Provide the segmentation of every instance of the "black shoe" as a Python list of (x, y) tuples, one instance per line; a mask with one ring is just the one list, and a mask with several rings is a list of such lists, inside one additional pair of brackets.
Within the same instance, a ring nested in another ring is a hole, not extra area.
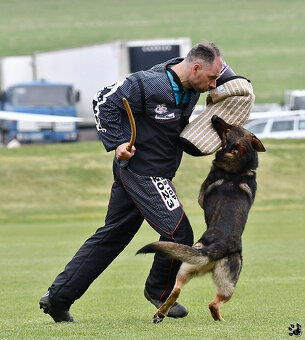
[[(181, 304), (177, 302), (175, 302), (175, 303), (170, 309), (167, 316), (169, 317), (176, 318), (182, 318), (188, 315), (188, 310)], [(160, 308), (162, 306), (163, 302), (157, 299), (153, 299), (148, 293), (146, 289), (144, 289), (144, 294), (145, 298), (153, 304), (156, 308)]]
[(56, 323), (59, 322), (76, 322), (71, 315), (69, 311), (66, 311), (58, 309), (52, 306), (49, 299), (49, 292), (48, 292), (39, 300), (40, 309), (43, 309), (43, 312), (50, 315)]

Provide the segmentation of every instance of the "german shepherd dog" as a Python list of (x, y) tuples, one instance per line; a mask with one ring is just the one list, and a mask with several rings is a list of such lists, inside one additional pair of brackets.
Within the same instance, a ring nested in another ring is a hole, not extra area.
[(159, 323), (164, 319), (180, 294), (182, 287), (194, 277), (212, 272), (213, 280), (217, 288), (216, 296), (208, 306), (214, 320), (224, 321), (220, 313), (220, 307), (232, 297), (242, 266), (242, 247), (241, 238), (256, 191), (256, 177), (255, 170), (258, 166), (258, 160), (257, 151), (264, 152), (265, 148), (260, 140), (254, 135), (243, 128), (228, 124), (222, 119), (215, 115), (212, 118), (212, 123), (222, 142), (222, 147), (217, 152), (210, 171), (201, 188), (198, 201), (205, 213), (207, 228), (200, 240), (192, 247), (172, 242), (157, 242), (149, 244), (140, 249), (137, 253), (153, 253), (157, 252), (183, 262), (178, 272), (175, 285), (171, 293), (165, 302), (156, 312), (153, 318), (153, 323)]

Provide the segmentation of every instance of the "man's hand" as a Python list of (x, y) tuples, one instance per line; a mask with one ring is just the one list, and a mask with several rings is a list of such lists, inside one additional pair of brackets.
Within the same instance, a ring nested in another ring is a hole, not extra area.
[(119, 160), (127, 160), (131, 158), (134, 154), (136, 150), (134, 146), (132, 146), (131, 152), (127, 151), (127, 146), (129, 145), (128, 141), (127, 143), (124, 143), (118, 146), (115, 151), (116, 157)]

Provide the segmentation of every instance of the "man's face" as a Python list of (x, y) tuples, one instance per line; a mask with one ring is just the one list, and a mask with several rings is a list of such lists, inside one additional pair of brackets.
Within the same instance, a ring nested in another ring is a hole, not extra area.
[(216, 57), (213, 63), (209, 64), (205, 63), (203, 66), (198, 63), (194, 63), (192, 67), (192, 75), (190, 80), (190, 84), (193, 89), (198, 92), (202, 93), (210, 90), (216, 87), (216, 81), (220, 74), (223, 65), (223, 61), (220, 57)]

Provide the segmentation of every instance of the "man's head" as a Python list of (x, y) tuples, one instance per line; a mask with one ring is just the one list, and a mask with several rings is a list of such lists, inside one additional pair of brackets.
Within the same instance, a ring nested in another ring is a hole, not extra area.
[(222, 59), (220, 49), (213, 43), (205, 42), (196, 45), (191, 49), (184, 60), (184, 70), (185, 70), (182, 81), (184, 80), (185, 87), (189, 87), (192, 88), (198, 92), (205, 92), (210, 90), (216, 87), (216, 80), (219, 76), (224, 63)]

